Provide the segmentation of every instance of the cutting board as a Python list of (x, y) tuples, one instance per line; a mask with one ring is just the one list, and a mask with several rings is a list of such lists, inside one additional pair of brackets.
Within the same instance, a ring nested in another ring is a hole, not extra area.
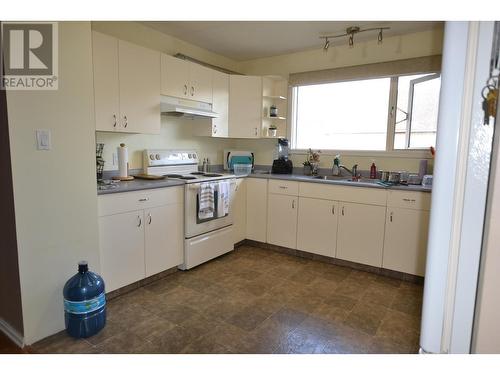
[(133, 176), (138, 179), (151, 180), (156, 180), (165, 179), (165, 176), (156, 175), (142, 174), (138, 174)]

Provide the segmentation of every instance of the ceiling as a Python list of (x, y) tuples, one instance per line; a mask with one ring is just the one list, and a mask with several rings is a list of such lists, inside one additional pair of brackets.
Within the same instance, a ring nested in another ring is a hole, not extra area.
[[(234, 60), (241, 61), (273, 56), (322, 47), (323, 42), (319, 39), (319, 35), (334, 35), (344, 33), (347, 27), (356, 25), (362, 28), (389, 26), (390, 30), (384, 31), (384, 37), (434, 29), (442, 26), (442, 22), (405, 22), (383, 21), (379, 22), (371, 21), (351, 21), (347, 22), (333, 21), (202, 21), (151, 21), (141, 23), (159, 31)], [(377, 31), (357, 34), (354, 41), (372, 40), (377, 38)], [(347, 44), (347, 37), (333, 40), (330, 45), (339, 44)]]

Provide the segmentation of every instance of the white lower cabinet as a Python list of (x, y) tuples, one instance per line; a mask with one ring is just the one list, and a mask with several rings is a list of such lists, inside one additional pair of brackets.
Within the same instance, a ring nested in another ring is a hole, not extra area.
[(144, 215), (143, 210), (135, 211), (100, 217), (99, 220), (99, 236), (100, 252), (101, 274), (105, 282), (107, 292), (114, 290), (144, 278)]
[(234, 193), (232, 205), (233, 213), (233, 234), (234, 238), (233, 243), (237, 243), (244, 240), (246, 236), (246, 179), (242, 178), (237, 178)]
[(341, 259), (354, 262), (378, 267), (382, 267), (382, 258), (384, 242), (384, 232), (386, 207), (354, 203), (339, 202), (340, 212), (337, 235), (337, 249), (336, 256)]
[(297, 228), (297, 249), (316, 254), (331, 257), (335, 257), (336, 253), (337, 229), (339, 209), (338, 208), (338, 202), (321, 199), (299, 197), (299, 204)]
[(183, 225), (183, 205), (176, 202), (176, 204), (155, 207), (145, 211), (145, 275), (148, 277), (167, 269), (175, 267), (183, 262), (183, 240), (184, 236)]
[(429, 211), (408, 209), (393, 207), (388, 207), (386, 220), (384, 250), (383, 257), (383, 268), (420, 276), (424, 276), (425, 272), (426, 255), (429, 219)]
[(269, 194), (268, 199), (268, 208), (267, 241), (268, 243), (294, 249), (296, 248), (297, 225), (298, 205), (298, 197), (294, 196), (277, 194)]
[(106, 286), (106, 291), (109, 292), (183, 263), (184, 235), (184, 186), (157, 189), (100, 195), (98, 199), (99, 225), (99, 235), (101, 270)]
[(246, 186), (247, 193), (246, 196), (246, 239), (262, 242), (266, 242), (267, 222), (267, 186), (268, 182), (267, 179), (262, 179), (248, 178)]

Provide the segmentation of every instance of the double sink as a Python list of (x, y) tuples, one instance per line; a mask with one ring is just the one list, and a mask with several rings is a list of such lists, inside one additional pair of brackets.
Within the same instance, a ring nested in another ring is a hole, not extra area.
[(355, 179), (343, 177), (326, 175), (325, 176), (317, 175), (318, 176), (313, 176), (309, 177), (312, 179), (323, 180), (331, 181), (348, 182), (360, 184), (372, 184), (370, 185), (376, 184), (380, 181), (376, 179), (361, 178)]

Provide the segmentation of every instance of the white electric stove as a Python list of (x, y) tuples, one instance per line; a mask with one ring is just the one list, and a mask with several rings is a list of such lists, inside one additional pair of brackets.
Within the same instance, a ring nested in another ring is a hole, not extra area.
[[(197, 152), (193, 150), (168, 150), (148, 149), (143, 152), (144, 174), (165, 176), (168, 178), (177, 179), (185, 181), (184, 222), (185, 243), (184, 248), (184, 264), (179, 268), (189, 269), (234, 249), (232, 226), (233, 222), (232, 205), (236, 180), (234, 175), (223, 173), (205, 173), (198, 171), (198, 164), (199, 160)], [(219, 215), (216, 209), (212, 218), (200, 218), (198, 212), (198, 194), (200, 185), (204, 183), (214, 184), (214, 193), (215, 207), (218, 207), (219, 196), (220, 184), (229, 184), (229, 211), (223, 215)]]

